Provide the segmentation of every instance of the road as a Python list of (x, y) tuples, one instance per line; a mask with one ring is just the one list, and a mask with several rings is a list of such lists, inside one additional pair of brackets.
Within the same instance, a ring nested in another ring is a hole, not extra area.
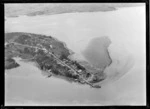
[(11, 42), (8, 44), (14, 43), (12, 44), (20, 45), (26, 47), (28, 47), (38, 49), (43, 50), (47, 53), (51, 55), (58, 61), (63, 65), (64, 65), (70, 69), (77, 75), (82, 78), (83, 81), (93, 87), (94, 87), (94, 85), (90, 83), (86, 80), (78, 73), (76, 72), (79, 72), (75, 69), (71, 67), (62, 61), (58, 58), (56, 57), (58, 56), (56, 56), (49, 51), (44, 48), (40, 48), (28, 45), (22, 44), (15, 42)]

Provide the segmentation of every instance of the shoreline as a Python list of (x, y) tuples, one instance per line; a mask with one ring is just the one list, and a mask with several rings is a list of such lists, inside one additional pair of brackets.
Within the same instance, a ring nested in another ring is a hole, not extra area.
[[(62, 14), (78, 13), (87, 13), (102, 12), (107, 12), (114, 11), (124, 8), (136, 7), (140, 7), (144, 5), (142, 4), (137, 5), (139, 4), (135, 5), (123, 6), (103, 6), (98, 8), (102, 8), (98, 10), (85, 11), (87, 10), (83, 11), (85, 10), (81, 11), (83, 10), (79, 11), (81, 10), (77, 11), (63, 12), (54, 12), (44, 13), (44, 9), (42, 14), (34, 14), (35, 13), (39, 12), (37, 11), (30, 13), (27, 12), (23, 14), (21, 12), (20, 16), (19, 14), (11, 15), (8, 14), (7, 16), (5, 12), (5, 17), (8, 18), (14, 18), (24, 16), (30, 17), (41, 16), (55, 15)], [(34, 15), (32, 15), (33, 13)]]
[[(74, 9), (74, 7), (73, 8), (71, 8), (70, 10), (65, 11), (67, 10), (60, 10), (56, 9), (56, 13), (55, 11), (53, 12), (47, 12), (51, 9), (45, 10), (46, 9), (42, 9), (42, 11), (36, 11), (36, 10), (32, 12), (24, 12), (17, 14), (12, 15), (10, 14), (11, 15), (8, 14), (6, 15), (7, 11), (5, 14), (8, 19), (9, 18), (14, 18), (22, 16), (34, 17), (35, 16), (41, 16), (54, 15), (63, 14), (78, 13), (85, 13), (100, 12), (106, 12), (113, 11), (117, 10), (117, 8), (113, 6), (105, 6), (95, 7), (99, 9), (92, 9), (93, 7), (90, 6), (89, 7), (91, 7), (91, 9), (92, 10), (86, 9), (88, 7), (89, 6), (87, 6), (85, 5), (83, 6), (86, 6), (86, 7), (85, 8), (85, 9), (77, 6), (78, 7), (75, 7), (75, 8), (77, 8), (76, 10), (71, 10)], [(23, 10), (25, 10), (24, 8)], [(13, 13), (12, 11), (11, 13)]]
[[(50, 35), (37, 34), (39, 35), (47, 38), (48, 37), (50, 37), (54, 40), (58, 42), (63, 44), (64, 48), (69, 52), (69, 54), (67, 58), (71, 59), (71, 61), (84, 62), (82, 61), (84, 60), (72, 60), (71, 57), (74, 53), (75, 54), (75, 52), (74, 52), (70, 49), (68, 48), (66, 43), (62, 41), (61, 41), (55, 37)], [(98, 69), (98, 67), (95, 67), (89, 62), (87, 61), (83, 61), (87, 63), (89, 64), (87, 64), (88, 66), (85, 66), (83, 65), (85, 68), (89, 66), (90, 66), (94, 67), (94, 69)], [(23, 32), (23, 33), (31, 35), (33, 34), (37, 35), (34, 33), (29, 33)], [(63, 79), (68, 80), (68, 78), (64, 77), (62, 77)], [(105, 69), (106, 68), (104, 68), (103, 73)], [(108, 50), (107, 48), (107, 53), (108, 51)], [(101, 82), (104, 80), (100, 81)], [(108, 46), (106, 47), (108, 48)], [(80, 65), (82, 65), (81, 63)], [(21, 31), (21, 33), (22, 33), (22, 32)], [(109, 56), (109, 53), (108, 54)], [(110, 59), (111, 61), (111, 58)], [(28, 60), (27, 59), (27, 61), (28, 61)], [(110, 62), (110, 64), (111, 64), (111, 63)], [(40, 68), (40, 70), (41, 70), (41, 69)], [(48, 71), (48, 73), (49, 73), (49, 72)], [(47, 77), (48, 77), (48, 76), (47, 75)]]

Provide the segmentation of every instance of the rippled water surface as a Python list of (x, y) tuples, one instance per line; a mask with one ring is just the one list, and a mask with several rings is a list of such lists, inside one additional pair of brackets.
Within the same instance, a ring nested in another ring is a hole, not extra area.
[[(120, 8), (119, 10), (106, 12), (80, 13), (73, 13), (56, 15), (40, 16), (31, 17), (23, 16), (15, 18), (7, 18), (5, 25), (5, 32), (28, 32), (40, 34), (50, 35), (57, 38), (61, 41), (65, 42), (68, 48), (76, 53), (71, 57), (74, 59), (86, 60), (98, 67), (107, 67), (104, 71), (108, 77), (103, 83), (105, 83), (101, 89), (95, 89), (88, 87), (90, 86), (75, 84), (77, 83), (70, 83), (64, 80), (52, 77), (47, 79), (46, 76), (42, 75), (42, 72), (35, 67), (32, 63), (28, 63), (20, 62), (21, 67), (14, 69), (6, 71), (5, 78), (5, 89), (6, 105), (22, 105), (20, 104), (29, 105), (67, 105), (103, 105), (138, 104), (142, 105), (146, 103), (145, 96), (145, 52), (145, 7), (142, 6), (140, 7)], [(111, 60), (108, 59), (110, 55)]]

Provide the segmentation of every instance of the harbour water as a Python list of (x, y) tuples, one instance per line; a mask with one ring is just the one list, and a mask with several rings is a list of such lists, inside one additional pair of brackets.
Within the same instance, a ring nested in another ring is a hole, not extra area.
[[(52, 77), (48, 78), (42, 74), (42, 72), (31, 63), (20, 62), (21, 66), (17, 68), (10, 70), (5, 71), (5, 100), (6, 105), (74, 105), (125, 105), (142, 105), (146, 104), (146, 88), (145, 84), (146, 76), (146, 68), (145, 70), (146, 63), (145, 54), (146, 56), (145, 47), (145, 7), (143, 6), (136, 7), (122, 8), (115, 11), (103, 12), (81, 13), (70, 13), (57, 15), (35, 16), (30, 17), (28, 16), (22, 16), (14, 18), (7, 18), (5, 24), (5, 32), (27, 32), (47, 35), (52, 36), (56, 38), (61, 41), (65, 42), (67, 47), (76, 53), (72, 57), (73, 59), (84, 60), (89, 62), (98, 67), (106, 67), (104, 71), (108, 77), (105, 81), (98, 84), (103, 84), (103, 87), (99, 89), (92, 88), (87, 85), (81, 85), (74, 83), (70, 83), (62, 79)], [(106, 53), (106, 47), (108, 50), (109, 55), (104, 53)], [(112, 62), (108, 59), (110, 55)]]

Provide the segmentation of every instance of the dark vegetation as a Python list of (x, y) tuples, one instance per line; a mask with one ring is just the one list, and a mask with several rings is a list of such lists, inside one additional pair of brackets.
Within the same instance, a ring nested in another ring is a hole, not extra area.
[(30, 36), (26, 35), (23, 35), (19, 36), (16, 40), (15, 38), (15, 42), (22, 43), (20, 44), (25, 44), (32, 38)]
[(36, 55), (35, 48), (33, 48), (25, 47), (23, 51), (24, 54), (30, 54), (31, 56), (35, 56)]
[(76, 65), (78, 69), (83, 70), (85, 71), (86, 69), (76, 61), (72, 61), (74, 65), (75, 64)]
[(21, 66), (17, 63), (16, 63), (14, 59), (10, 58), (9, 58), (5, 60), (5, 69), (10, 69), (15, 68)]
[(66, 73), (66, 75), (64, 76), (75, 79), (79, 79), (79, 76), (77, 75), (73, 75), (70, 73)]
[(68, 59), (67, 56), (69, 55), (67, 55), (63, 52), (60, 57), (59, 59), (63, 60), (64, 59)]
[[(11, 37), (10, 32), (9, 35), (6, 36), (9, 43), (6, 45), (5, 46), (5, 69), (10, 69), (15, 68), (19, 66), (19, 64), (15, 62), (15, 60), (11, 58), (18, 56), (23, 59), (26, 59), (33, 62), (36, 62), (38, 66), (41, 70), (45, 71), (48, 73), (52, 73), (52, 74), (61, 76), (66, 77), (74, 81), (76, 80), (81, 83), (85, 83), (84, 82), (80, 77), (81, 76), (86, 79), (90, 78), (92, 74), (85, 69), (87, 68), (84, 67), (76, 61), (70, 60), (68, 57), (69, 54), (70, 56), (69, 50), (64, 47), (63, 43), (57, 41), (52, 38), (47, 38), (46, 36), (42, 36), (44, 37), (38, 35), (37, 38), (35, 34), (27, 34), (21, 33), (23, 34), (17, 33), (13, 33), (11, 34), (16, 36), (12, 37), (13, 39), (7, 37)], [(96, 76), (89, 82), (94, 83), (101, 81), (102, 79)], [(54, 47), (50, 47), (51, 44)], [(52, 53), (53, 55), (50, 54)], [(40, 49), (39, 47), (40, 45)]]

